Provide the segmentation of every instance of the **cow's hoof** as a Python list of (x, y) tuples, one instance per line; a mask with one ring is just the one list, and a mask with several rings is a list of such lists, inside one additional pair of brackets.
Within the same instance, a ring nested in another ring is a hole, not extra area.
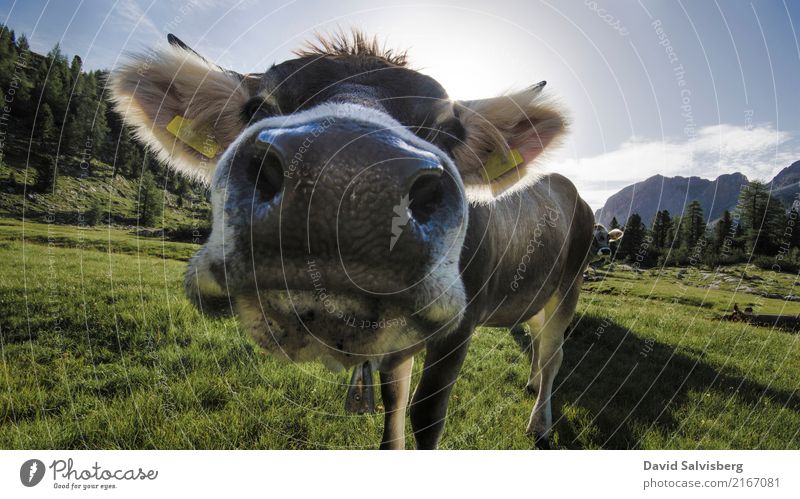
[(517, 335), (523, 336), (527, 334), (527, 332), (525, 326), (518, 324), (511, 328), (510, 331), (512, 334)]
[(528, 431), (528, 434), (533, 438), (534, 444), (535, 449), (545, 450), (549, 450), (552, 448), (550, 444), (549, 434), (544, 434), (540, 432), (533, 430), (535, 431)]
[(538, 449), (547, 450), (551, 449), (550, 441), (550, 436), (551, 432), (545, 430), (537, 429), (530, 424), (526, 430), (526, 434), (531, 436), (534, 442), (534, 448)]
[(374, 386), (372, 376), (372, 370), (369, 361), (354, 367), (345, 400), (345, 412), (355, 414), (375, 414)]
[(379, 447), (379, 450), (405, 450), (405, 442), (401, 439), (397, 439), (399, 440), (394, 440), (386, 442), (387, 441), (382, 441)]

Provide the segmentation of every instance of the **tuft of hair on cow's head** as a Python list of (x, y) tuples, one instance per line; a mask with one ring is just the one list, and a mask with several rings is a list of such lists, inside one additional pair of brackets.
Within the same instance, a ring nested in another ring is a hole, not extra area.
[[(147, 52), (132, 55), (110, 74), (109, 84), (113, 106), (133, 128), (137, 137), (151, 148), (162, 161), (191, 176), (209, 181), (221, 155), (253, 120), (269, 116), (287, 115), (327, 102), (343, 99), (369, 107), (377, 108), (446, 152), (454, 159), (470, 202), (484, 203), (529, 184), (537, 179), (536, 161), (564, 135), (568, 121), (560, 105), (544, 93), (544, 81), (521, 91), (479, 100), (451, 100), (444, 89), (433, 79), (409, 67), (407, 53), (386, 48), (376, 39), (354, 30), (326, 36), (321, 35), (295, 52), (298, 58), (274, 65), (264, 73), (244, 74), (220, 67), (199, 54), (173, 35), (169, 35), (168, 42)], [(181, 127), (194, 137), (194, 142), (179, 139), (174, 130)]]
[(408, 55), (406, 50), (398, 51), (387, 47), (379, 41), (377, 37), (369, 37), (361, 31), (355, 30), (348, 32), (341, 30), (330, 35), (316, 33), (315, 39), (309, 41), (302, 47), (294, 51), (294, 54), (301, 58), (314, 57), (349, 57), (376, 58), (397, 66), (408, 66)]

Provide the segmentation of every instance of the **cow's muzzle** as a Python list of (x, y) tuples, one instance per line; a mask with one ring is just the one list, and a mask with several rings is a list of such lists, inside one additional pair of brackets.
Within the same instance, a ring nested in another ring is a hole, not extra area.
[[(324, 267), (332, 286), (342, 291), (383, 295), (403, 292), (420, 282), (448, 251), (457, 238), (464, 220), (463, 194), (454, 171), (446, 169), (443, 157), (419, 147), (394, 130), (353, 118), (332, 116), (288, 126), (265, 126), (241, 141), (227, 165), (225, 212), (227, 224), (238, 227), (239, 247), (251, 249), (254, 262), (290, 262), (289, 267), (312, 260)], [(289, 274), (266, 276), (258, 284), (258, 289), (309, 289), (308, 276)]]

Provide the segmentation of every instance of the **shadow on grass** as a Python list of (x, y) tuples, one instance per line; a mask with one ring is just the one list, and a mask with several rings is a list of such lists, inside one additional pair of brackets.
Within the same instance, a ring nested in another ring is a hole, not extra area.
[[(693, 402), (688, 399), (691, 393), (706, 392), (737, 397), (738, 403), (753, 407), (767, 399), (793, 412), (800, 413), (800, 398), (791, 392), (774, 389), (751, 380), (731, 367), (721, 371), (703, 361), (704, 352), (684, 349), (691, 357), (667, 344), (643, 337), (614, 322), (584, 315), (566, 335), (564, 360), (554, 386), (554, 419), (560, 447), (581, 448), (586, 446), (585, 431), (594, 432), (591, 441), (604, 448), (615, 449), (641, 448), (641, 430), (652, 427), (670, 436), (680, 429), (681, 424), (697, 424), (675, 420), (673, 413)], [(568, 410), (577, 410), (585, 414), (583, 425), (576, 425), (563, 413)], [(785, 448), (798, 447), (796, 432), (793, 441), (785, 441)], [(515, 333), (516, 341), (525, 347), (526, 340)]]

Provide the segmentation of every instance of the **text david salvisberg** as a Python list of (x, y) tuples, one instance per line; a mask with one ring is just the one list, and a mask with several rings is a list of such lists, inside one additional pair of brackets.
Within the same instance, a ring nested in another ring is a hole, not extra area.
[(743, 473), (743, 463), (723, 463), (719, 461), (696, 461), (681, 460), (667, 461), (660, 463), (644, 460), (643, 465), (645, 471), (732, 471), (739, 473)]

